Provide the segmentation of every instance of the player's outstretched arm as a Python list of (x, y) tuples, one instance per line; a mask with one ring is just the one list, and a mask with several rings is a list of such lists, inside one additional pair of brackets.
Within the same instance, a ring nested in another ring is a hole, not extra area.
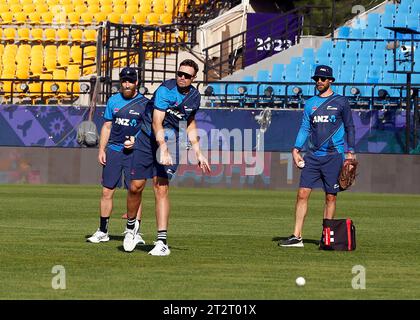
[(192, 145), (192, 147), (195, 153), (198, 163), (199, 166), (204, 173), (208, 173), (211, 172), (211, 169), (207, 159), (202, 153), (200, 147), (197, 132), (196, 122), (194, 118), (188, 122), (187, 130), (188, 138), (190, 141)]

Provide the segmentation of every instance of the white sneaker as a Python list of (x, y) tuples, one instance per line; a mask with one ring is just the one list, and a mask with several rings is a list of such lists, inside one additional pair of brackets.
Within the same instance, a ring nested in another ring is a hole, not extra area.
[(110, 240), (108, 233), (101, 232), (99, 228), (92, 236), (87, 239), (88, 242), (95, 243), (106, 242)]
[(133, 251), (137, 243), (138, 238), (137, 235), (136, 237), (139, 226), (137, 219), (135, 223), (134, 229), (130, 229), (126, 228), (123, 234), (125, 234), (125, 235), (123, 242), (124, 251), (129, 252)]
[(167, 244), (166, 246), (161, 240), (157, 240), (159, 241), (154, 242), (155, 247), (148, 253), (149, 255), (158, 256), (167, 256), (170, 254), (170, 250)]
[(136, 243), (137, 244), (144, 245), (146, 244), (140, 233), (138, 233), (135, 235), (136, 241), (135, 239)]

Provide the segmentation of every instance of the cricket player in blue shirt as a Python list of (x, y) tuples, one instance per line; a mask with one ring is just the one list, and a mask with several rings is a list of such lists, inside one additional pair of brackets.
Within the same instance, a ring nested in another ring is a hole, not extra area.
[(135, 247), (135, 237), (136, 231), (135, 216), (140, 204), (142, 192), (148, 179), (153, 179), (156, 209), (157, 239), (154, 247), (148, 254), (155, 256), (166, 256), (170, 254), (170, 250), (167, 244), (167, 234), (170, 209), (169, 198), (169, 181), (176, 171), (179, 161), (179, 134), (181, 121), (186, 123), (186, 132), (191, 143), (199, 166), (203, 172), (210, 172), (210, 167), (207, 160), (203, 155), (200, 149), (196, 126), (195, 116), (200, 106), (201, 96), (197, 89), (191, 85), (198, 72), (198, 65), (193, 60), (187, 59), (180, 63), (177, 73), (176, 78), (163, 82), (155, 92), (151, 101), (148, 105), (141, 126), (141, 130), (136, 138), (131, 174), (131, 185), (127, 197), (127, 232), (123, 242), (124, 250), (128, 252), (133, 251)]
[[(102, 196), (100, 202), (100, 225), (98, 229), (87, 241), (94, 243), (105, 242), (109, 241), (108, 229), (109, 221), (113, 206), (113, 196), (117, 187), (121, 187), (122, 183), (122, 173), (124, 173), (124, 180), (125, 188), (128, 189), (130, 185), (131, 177), (130, 173), (133, 154), (134, 136), (140, 129), (141, 120), (144, 114), (149, 99), (137, 92), (138, 78), (136, 69), (129, 67), (121, 69), (120, 76), (120, 92), (110, 97), (107, 103), (104, 115), (104, 123), (101, 130), (98, 158), (98, 162), (103, 166), (102, 175)], [(135, 236), (135, 244), (145, 244), (138, 230)], [(139, 231), (141, 218), (141, 204), (138, 210), (136, 224)]]
[[(302, 169), (295, 210), (295, 228), (293, 234), (278, 244), (285, 247), (303, 247), (302, 232), (305, 217), (307, 213), (308, 202), (312, 189), (321, 184), (325, 192), (325, 198), (324, 219), (333, 219), (335, 215), (337, 194), (340, 190), (338, 181), (341, 168), (345, 159), (355, 159), (354, 149), (355, 145), (355, 131), (350, 107), (347, 98), (332, 92), (331, 83), (335, 81), (332, 70), (329, 66), (318, 65), (312, 78), (316, 83), (316, 88), (320, 93), (305, 102), (302, 122), (292, 153), (294, 163), (298, 168)], [(308, 151), (303, 158), (300, 153), (305, 143), (309, 137)], [(345, 149), (344, 138), (347, 134), (347, 149)]]

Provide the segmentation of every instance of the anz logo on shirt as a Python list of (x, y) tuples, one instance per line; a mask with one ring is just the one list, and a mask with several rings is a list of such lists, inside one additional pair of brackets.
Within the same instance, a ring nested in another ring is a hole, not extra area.
[(317, 115), (316, 117), (315, 115), (312, 121), (314, 123), (326, 123), (330, 122), (331, 123), (335, 123), (336, 121), (336, 116), (334, 115), (329, 115), (331, 116), (325, 115)]
[(115, 124), (125, 126), (129, 126), (133, 127), (137, 126), (137, 120), (135, 119), (130, 119), (132, 120), (125, 118), (116, 118), (115, 120)]

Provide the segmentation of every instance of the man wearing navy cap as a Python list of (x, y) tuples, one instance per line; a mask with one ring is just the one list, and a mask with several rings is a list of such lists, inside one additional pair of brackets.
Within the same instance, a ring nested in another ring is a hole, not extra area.
[[(136, 69), (129, 67), (124, 67), (119, 74), (120, 80), (120, 92), (110, 97), (107, 103), (104, 115), (104, 123), (101, 130), (98, 158), (99, 163), (103, 166), (102, 175), (102, 196), (100, 202), (100, 224), (98, 229), (87, 241), (94, 243), (104, 242), (109, 241), (108, 228), (109, 219), (112, 212), (113, 204), (113, 197), (116, 187), (121, 187), (122, 183), (122, 173), (124, 173), (124, 184), (126, 189), (129, 189), (131, 178), (130, 171), (133, 154), (134, 136), (140, 129), (140, 124), (149, 100), (137, 92), (138, 78)], [(141, 205), (137, 213), (136, 226), (136, 230), (140, 229), (141, 209)], [(138, 231), (135, 236), (136, 245), (145, 243)]]
[[(347, 98), (333, 92), (331, 85), (335, 80), (331, 66), (318, 65), (312, 78), (315, 82), (319, 94), (306, 101), (301, 125), (292, 153), (295, 165), (302, 170), (295, 209), (295, 226), (293, 234), (278, 244), (285, 247), (303, 247), (302, 232), (305, 217), (307, 213), (308, 201), (313, 188), (320, 186), (325, 190), (325, 198), (324, 219), (333, 219), (335, 215), (337, 194), (340, 190), (338, 181), (341, 168), (345, 158), (350, 159), (355, 158), (354, 150), (355, 144), (355, 131), (350, 107)], [(306, 154), (303, 158), (300, 153), (308, 137), (309, 141)], [(344, 139), (345, 134), (347, 139), (347, 147), (345, 150)]]

